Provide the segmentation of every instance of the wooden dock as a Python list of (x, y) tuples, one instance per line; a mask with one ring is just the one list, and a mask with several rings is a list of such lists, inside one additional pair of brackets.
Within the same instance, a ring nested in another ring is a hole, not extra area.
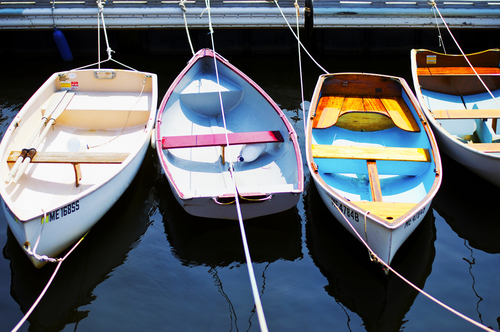
[[(433, 11), (427, 0), (405, 0), (401, 1), (373, 0), (315, 0), (300, 0), (299, 5), (299, 23), (301, 27), (324, 28), (436, 28), (436, 21)], [(74, 0), (62, 1), (40, 0), (1, 0), (0, 5), (0, 30), (50, 29), (56, 26), (60, 29), (95, 29), (97, 25), (97, 6), (95, 0)], [(184, 28), (183, 10), (178, 0), (110, 0), (104, 6), (107, 29), (176, 29)], [(210, 2), (213, 28), (286, 28), (287, 24), (275, 2), (264, 0), (216, 0)], [(437, 5), (450, 27), (468, 29), (475, 28), (498, 29), (500, 16), (500, 0), (454, 0), (452, 1), (436, 1)], [(204, 0), (190, 0), (184, 2), (186, 18), (190, 28), (207, 27), (209, 22)], [(295, 24), (297, 12), (294, 0), (279, 0), (278, 4), (289, 22)]]

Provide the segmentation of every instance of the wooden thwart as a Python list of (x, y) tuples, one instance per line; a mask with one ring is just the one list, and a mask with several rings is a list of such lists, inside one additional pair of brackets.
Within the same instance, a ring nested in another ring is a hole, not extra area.
[(500, 143), (470, 143), (466, 145), (468, 146), (479, 151), (487, 153), (500, 153)]
[[(31, 161), (31, 163), (57, 163), (55, 164), (65, 163), (72, 164), (74, 168), (76, 181), (76, 186), (78, 187), (82, 177), (79, 164), (120, 164), (128, 157), (129, 153), (119, 153), (97, 152), (37, 152)], [(21, 153), (21, 151), (12, 151), (7, 159), (7, 163), (10, 165), (14, 164)]]
[(423, 148), (409, 148), (389, 147), (367, 146), (350, 146), (328, 145), (324, 145), (312, 144), (312, 154), (314, 158), (326, 158), (347, 159), (370, 160), (406, 161), (429, 162), (431, 161), (430, 155), (428, 150)]
[[(474, 71), (469, 67), (420, 67), (416, 69), (419, 76), (442, 76), (465, 75), (475, 75)], [(475, 67), (476, 72), (480, 75), (500, 75), (500, 68), (490, 67)]]
[[(369, 131), (386, 129), (395, 125), (401, 129), (408, 131), (416, 132), (420, 131), (419, 127), (406, 103), (402, 97), (384, 97), (360, 96), (350, 96), (337, 95), (333, 96), (324, 96), (319, 99), (315, 117), (313, 119), (313, 128), (328, 128), (336, 124), (343, 115), (348, 114), (357, 115), (356, 119), (351, 119), (342, 123), (342, 127), (351, 130), (362, 130)], [(374, 115), (384, 116), (389, 118), (386, 124), (382, 123), (381, 118), (374, 117)]]
[(358, 160), (366, 160), (372, 198), (374, 202), (382, 202), (382, 192), (376, 162), (377, 160), (392, 161), (405, 161), (428, 162), (432, 161), (428, 150), (423, 148), (409, 148), (387, 147), (365, 146), (349, 146), (327, 145), (322, 145), (312, 144), (312, 154), (313, 158), (355, 159)]
[(432, 113), (435, 119), (475, 119), (500, 118), (500, 109), (459, 109), (457, 110), (433, 110)]

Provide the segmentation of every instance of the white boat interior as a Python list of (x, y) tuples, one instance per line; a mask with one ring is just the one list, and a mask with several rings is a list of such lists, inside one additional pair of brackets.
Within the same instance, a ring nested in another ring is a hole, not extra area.
[[(51, 211), (72, 200), (87, 194), (106, 182), (120, 171), (141, 147), (147, 138), (146, 125), (151, 120), (152, 90), (150, 79), (146, 84), (143, 74), (114, 71), (117, 80), (94, 78), (94, 70), (70, 72), (67, 76), (54, 75), (52, 82), (48, 82), (38, 90), (18, 116), (18, 122), (22, 124), (9, 135), (9, 141), (2, 155), (3, 162), (1, 166), (1, 176), (9, 207), (20, 220), (27, 220), (39, 215), (44, 211)], [(53, 111), (50, 106), (56, 98), (61, 100), (58, 106), (64, 111), (52, 122), (48, 122), (51, 127), (42, 141), (36, 148), (37, 153), (25, 171), (16, 182), (12, 181), (4, 183), (17, 156), (16, 152), (29, 147), (29, 140), (36, 131), (45, 116)], [(121, 75), (131, 75), (125, 78), (126, 84), (113, 82), (123, 82)], [(72, 88), (67, 88), (65, 84), (70, 81), (74, 82)]]

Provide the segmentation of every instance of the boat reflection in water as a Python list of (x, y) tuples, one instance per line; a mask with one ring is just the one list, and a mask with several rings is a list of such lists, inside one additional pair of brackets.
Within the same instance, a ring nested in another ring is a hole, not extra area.
[[(231, 296), (231, 291), (227, 291), (238, 283), (250, 289), (247, 278), (238, 280), (233, 278), (228, 279), (224, 277), (229, 272), (232, 276), (238, 273), (238, 269), (228, 272), (234, 268), (246, 269), (246, 262), (238, 220), (207, 219), (190, 215), (179, 205), (170, 190), (165, 190), (168, 186), (167, 180), (163, 177), (163, 181), (156, 182), (156, 192), (159, 196), (159, 210), (162, 216), (167, 239), (171, 246), (174, 256), (186, 267), (205, 267), (219, 293), (228, 305), (228, 315), (226, 319), (230, 322), (230, 330), (242, 328), (238, 323), (252, 325), (252, 317), (256, 314), (254, 306), (243, 309), (241, 296)], [(263, 271), (258, 273), (258, 286), (261, 297), (265, 295), (266, 271), (274, 262), (283, 260), (290, 261), (301, 259), (303, 255), (301, 249), (301, 223), (296, 208), (275, 214), (244, 221), (247, 240), (254, 266), (263, 265)], [(243, 320), (238, 316), (244, 316)]]
[[(497, 235), (500, 234), (500, 223), (498, 223), (498, 213), (496, 209), (486, 207), (495, 207), (498, 203), (498, 199), (500, 192), (499, 188), (475, 174), (445, 155), (443, 158), (443, 163), (446, 170), (446, 176), (444, 177), (442, 186), (433, 203), (434, 208), (460, 238), (467, 240), (472, 247), (488, 253), (500, 253), (500, 242)], [(464, 202), (458, 205), (457, 202)]]
[[(92, 230), (73, 253), (65, 260), (48, 290), (28, 319), (30, 331), (41, 330), (63, 330), (67, 324), (77, 324), (89, 315), (89, 311), (79, 309), (95, 300), (94, 290), (98, 285), (110, 276), (111, 272), (124, 263), (130, 250), (136, 246), (147, 229), (150, 223), (150, 214), (156, 210), (156, 203), (150, 199), (152, 190), (153, 174), (144, 166), (152, 162), (153, 156), (152, 151), (148, 151), (145, 160), (136, 177), (130, 186), (119, 200)], [(11, 295), (20, 306), (23, 313), (27, 312), (40, 294), (54, 272), (56, 264), (48, 264), (40, 269), (36, 269), (26, 257), (9, 228), (7, 241), (4, 251), (4, 256), (10, 260), (11, 272)]]
[[(164, 178), (155, 184), (157, 188), (156, 192), (159, 196), (159, 209), (163, 219), (167, 240), (171, 245), (176, 256), (184, 265), (191, 266), (226, 267), (234, 263), (246, 263), (239, 226), (238, 222), (233, 220), (207, 219), (193, 216), (185, 212), (177, 203), (173, 195), (169, 190), (165, 190), (168, 186), (167, 180)], [(251, 254), (252, 261), (256, 263), (271, 263), (277, 260), (287, 260), (292, 261), (302, 257), (301, 244), (301, 226), (300, 219), (295, 208), (284, 212), (245, 221), (245, 229)]]
[[(325, 290), (342, 306), (359, 315), (362, 320), (367, 331), (380, 331), (389, 332), (402, 330), (405, 316), (419, 293), (392, 273), (386, 276), (379, 265), (370, 261), (368, 251), (337, 222), (333, 222), (328, 219), (333, 218), (324, 204), (311, 181), (306, 197), (306, 207), (308, 222), (306, 226), (307, 247), (315, 264), (328, 281)], [(432, 213), (428, 213), (419, 226), (400, 248), (391, 265), (395, 270), (421, 289), (430, 273), (435, 255), (434, 243), (436, 238), (436, 232)], [(349, 325), (350, 318), (346, 318)]]

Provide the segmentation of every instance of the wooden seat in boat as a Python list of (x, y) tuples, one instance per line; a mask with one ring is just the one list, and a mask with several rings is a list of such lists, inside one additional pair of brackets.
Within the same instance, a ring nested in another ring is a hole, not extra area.
[(500, 143), (470, 143), (466, 145), (476, 150), (486, 153), (500, 153)]
[(457, 109), (459, 110), (451, 109), (451, 110), (447, 109), (445, 110), (433, 110), (432, 113), (435, 119), (488, 119), (488, 118), (492, 119), (496, 119), (500, 118), (500, 109)]
[[(424, 148), (408, 148), (390, 147), (368, 146), (350, 146), (328, 145), (315, 145), (311, 145), (313, 158), (324, 158), (345, 159), (366, 160), (367, 171), (369, 179), (372, 198), (374, 202), (382, 202), (382, 194), (377, 165), (377, 161), (394, 161), (417, 162), (430, 162), (431, 158), (428, 150)], [(421, 168), (413, 168), (418, 173)], [(344, 173), (350, 173), (347, 169)], [(407, 170), (412, 168), (406, 168)]]
[[(226, 134), (220, 134), (197, 135), (175, 136), (168, 136), (162, 137), (162, 149), (187, 148), (199, 147), (218, 146), (226, 146)], [(255, 144), (262, 143), (283, 142), (284, 140), (280, 132), (278, 131), (261, 131), (259, 132), (250, 132), (228, 133), (227, 138), (230, 145)]]
[(325, 158), (348, 159), (375, 160), (398, 161), (406, 161), (427, 162), (431, 162), (429, 151), (424, 148), (409, 148), (391, 147), (369, 146), (351, 146), (312, 144), (312, 152), (313, 158)]
[[(64, 163), (72, 164), (75, 170), (76, 186), (78, 187), (82, 177), (80, 166), (80, 164), (120, 164), (128, 157), (129, 153), (91, 152), (37, 152), (30, 162), (33, 163), (53, 163), (57, 164)], [(7, 163), (11, 166), (15, 163), (22, 152), (20, 151), (12, 151), (7, 159)]]
[(228, 133), (226, 142), (226, 134), (189, 135), (185, 136), (168, 136), (162, 137), (162, 149), (188, 148), (200, 147), (219, 146), (222, 148), (221, 158), (223, 165), (225, 162), (225, 148), (227, 144), (235, 145), (284, 142), (284, 139), (279, 131), (262, 131), (258, 132), (248, 132)]
[[(475, 75), (475, 74), (471, 67), (418, 67), (417, 72), (418, 76), (448, 76), (461, 75), (459, 76), (468, 75)], [(490, 67), (475, 67), (476, 72), (480, 75), (500, 75), (500, 68)]]
[(334, 95), (336, 96), (324, 96), (320, 98), (313, 121), (313, 128), (327, 128), (335, 125), (342, 128), (357, 131), (375, 131), (387, 129), (396, 126), (405, 131), (419, 132), (420, 129), (410, 110), (402, 97), (382, 97)]
[[(138, 92), (134, 93), (114, 92), (69, 91), (66, 93), (74, 95), (64, 106), (64, 112), (57, 119), (58, 124), (77, 128), (94, 129), (113, 129), (146, 124), (150, 114), (150, 104), (151, 94)], [(46, 109), (49, 105), (42, 105), (42, 113), (48, 113)], [(62, 90), (54, 94), (67, 92)]]

